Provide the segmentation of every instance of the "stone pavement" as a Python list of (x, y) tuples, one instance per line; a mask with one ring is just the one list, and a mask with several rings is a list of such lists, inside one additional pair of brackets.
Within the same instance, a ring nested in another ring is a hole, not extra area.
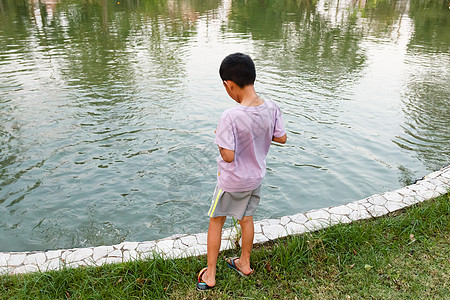
[[(325, 208), (278, 218), (259, 221), (255, 222), (255, 243), (262, 243), (292, 234), (299, 234), (317, 230), (340, 223), (349, 223), (356, 220), (378, 217), (446, 193), (450, 187), (450, 165), (438, 171), (430, 174), (414, 184), (397, 190), (371, 196), (367, 198), (344, 205)], [(115, 263), (138, 259), (152, 258), (156, 255), (166, 258), (176, 258), (206, 254), (207, 234), (202, 233), (187, 235), (175, 235), (161, 240), (142, 242), (124, 242), (118, 245), (71, 249), (28, 252), (0, 252), (0, 274), (15, 274), (40, 271), (55, 270), (65, 267), (96, 266), (109, 263)], [(236, 238), (236, 231), (233, 227), (223, 230), (221, 250), (232, 249)]]

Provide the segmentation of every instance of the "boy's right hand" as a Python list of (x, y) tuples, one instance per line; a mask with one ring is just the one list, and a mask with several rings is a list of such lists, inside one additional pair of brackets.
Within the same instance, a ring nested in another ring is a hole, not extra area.
[(274, 137), (273, 136), (272, 141), (282, 144), (285, 144), (287, 140), (287, 134), (284, 135), (280, 137)]

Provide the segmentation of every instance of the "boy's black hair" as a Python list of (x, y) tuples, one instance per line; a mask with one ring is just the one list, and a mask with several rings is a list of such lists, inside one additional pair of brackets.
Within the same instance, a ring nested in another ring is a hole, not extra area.
[(256, 72), (254, 63), (252, 59), (248, 55), (241, 53), (234, 53), (225, 57), (222, 62), (219, 69), (219, 73), (222, 81), (229, 80), (235, 82), (238, 86), (242, 88), (248, 85), (254, 84), (256, 77)]

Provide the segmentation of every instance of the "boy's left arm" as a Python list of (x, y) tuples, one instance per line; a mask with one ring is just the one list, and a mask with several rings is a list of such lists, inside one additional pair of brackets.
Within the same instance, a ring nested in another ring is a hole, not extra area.
[(287, 140), (287, 135), (285, 130), (284, 123), (282, 117), (282, 113), (280, 109), (276, 104), (275, 123), (275, 125), (273, 134), (272, 141), (282, 144), (285, 144)]

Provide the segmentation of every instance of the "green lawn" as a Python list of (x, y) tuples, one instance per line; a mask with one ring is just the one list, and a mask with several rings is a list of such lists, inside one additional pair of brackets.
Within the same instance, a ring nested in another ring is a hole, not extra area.
[(197, 272), (206, 265), (206, 257), (200, 257), (172, 260), (157, 259), (96, 267), (88, 267), (33, 274), (0, 277), (0, 299), (25, 299), (29, 298), (50, 299), (159, 299), (163, 298), (182, 299), (389, 299), (448, 299), (450, 295), (449, 285), (450, 281), (450, 193), (438, 198), (380, 218), (335, 226), (314, 233), (288, 237), (262, 245), (256, 245), (252, 257), (252, 266), (255, 270), (255, 274), (246, 279), (229, 269), (222, 258), (238, 254), (237, 250), (229, 250), (220, 254), (216, 286), (212, 291), (196, 292), (195, 285)]

